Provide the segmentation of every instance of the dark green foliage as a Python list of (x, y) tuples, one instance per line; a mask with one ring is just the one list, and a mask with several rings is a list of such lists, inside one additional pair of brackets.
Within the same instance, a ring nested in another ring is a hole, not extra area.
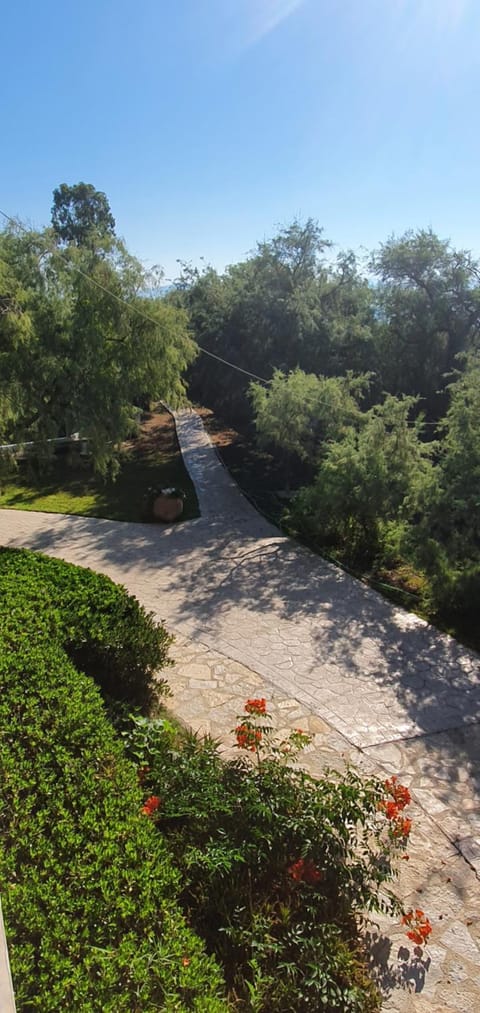
[[(353, 253), (341, 254), (334, 265), (327, 264), (326, 253), (330, 245), (315, 222), (309, 218), (304, 224), (298, 221), (280, 230), (270, 241), (259, 243), (255, 252), (248, 260), (228, 268), (221, 277), (211, 267), (201, 274), (187, 270), (180, 281), (179, 290), (171, 298), (188, 310), (196, 339), (204, 348), (266, 379), (271, 378), (275, 369), (287, 372), (298, 367), (308, 372), (335, 374), (347, 369), (366, 370), (374, 357), (372, 345), (375, 324), (370, 289), (359, 274)], [(214, 408), (235, 425), (251, 421), (252, 413), (247, 398), (248, 378), (205, 356), (199, 356), (190, 372), (190, 390), (193, 397)]]
[[(383, 392), (422, 396), (430, 418), (441, 416), (445, 405), (446, 373), (454, 367), (458, 353), (474, 349), (480, 339), (480, 269), (470, 253), (456, 250), (429, 230), (412, 231), (399, 238), (392, 237), (372, 256), (369, 269), (377, 275), (374, 284), (352, 252), (341, 252), (334, 261), (326, 256), (330, 245), (312, 219), (281, 228), (271, 240), (262, 242), (247, 260), (229, 267), (222, 276), (209, 267), (203, 274), (187, 268), (180, 279), (178, 290), (171, 298), (188, 309), (196, 339), (204, 348), (269, 381), (276, 369), (286, 373), (295, 370), (337, 377), (350, 371), (372, 374), (371, 398), (379, 398)], [(238, 426), (252, 419), (245, 396), (249, 379), (219, 363), (200, 355), (190, 372), (192, 395)]]
[(115, 584), (106, 576), (35, 553), (2, 549), (0, 553), (1, 605), (3, 615), (3, 637), (10, 636), (13, 644), (18, 636), (19, 621), (23, 620), (25, 629), (58, 641), (76, 665), (95, 679), (106, 693), (118, 699), (127, 699), (132, 702), (145, 703), (162, 684), (153, 680), (156, 671), (168, 664), (167, 653), (171, 638), (167, 633), (125, 588)]
[(469, 252), (453, 250), (448, 242), (440, 239), (430, 230), (407, 231), (403, 237), (389, 239), (372, 258), (372, 266), (380, 281), (378, 292), (378, 308), (380, 327), (378, 347), (383, 384), (392, 393), (421, 394), (426, 398), (428, 408), (437, 415), (443, 408), (444, 398), (437, 396), (445, 389), (447, 373), (454, 367), (458, 353), (471, 350), (478, 342), (480, 335), (480, 304), (479, 265)]
[[(225, 1009), (219, 972), (183, 919), (175, 899), (180, 885), (163, 841), (141, 810), (145, 797), (138, 785), (135, 767), (126, 760), (121, 744), (106, 717), (100, 694), (90, 678), (76, 670), (65, 654), (63, 643), (88, 642), (88, 624), (95, 625), (92, 658), (111, 648), (122, 664), (121, 623), (141, 624), (136, 605), (129, 612), (123, 590), (87, 571), (25, 553), (3, 552), (0, 558), (0, 585), (3, 599), (0, 628), (0, 778), (2, 801), (0, 824), (0, 873), (4, 914), (19, 1013), (26, 1010), (101, 1013), (196, 1010), (211, 1013)], [(150, 632), (139, 652), (147, 666), (154, 653)], [(131, 669), (133, 633), (123, 658), (127, 675)]]
[(360, 557), (371, 560), (382, 548), (383, 533), (387, 522), (408, 520), (414, 515), (432, 479), (431, 448), (420, 440), (421, 422), (411, 427), (410, 418), (416, 400), (412, 398), (395, 398), (389, 395), (383, 403), (363, 413), (358, 413), (356, 426), (345, 424), (338, 438), (325, 445), (314, 483), (297, 494), (290, 515), (290, 522), (317, 544), (335, 544), (346, 548), (350, 558)]
[(72, 186), (63, 183), (53, 191), (52, 226), (55, 234), (59, 240), (68, 243), (74, 243), (79, 246), (95, 242), (95, 238), (103, 238), (108, 235), (113, 236), (115, 229), (115, 220), (112, 215), (107, 197), (104, 193), (96, 190), (93, 185), (81, 182)]
[(368, 391), (370, 377), (366, 375), (356, 376), (349, 371), (344, 377), (328, 377), (306, 373), (297, 369), (286, 375), (276, 370), (268, 388), (252, 382), (250, 394), (255, 416), (255, 425), (259, 444), (293, 455), (315, 467), (323, 457), (328, 443), (341, 437), (347, 426), (361, 419), (360, 404)]
[[(279, 748), (272, 744), (267, 716), (262, 732), (265, 750), (260, 746), (253, 763), (243, 756), (224, 762), (214, 741), (180, 733), (167, 722), (138, 720), (125, 735), (128, 750), (139, 764), (145, 779), (145, 791), (161, 794), (161, 806), (156, 816), (158, 828), (166, 835), (183, 880), (182, 901), (192, 923), (223, 964), (231, 996), (240, 1001), (240, 1009), (260, 1013), (301, 1013), (308, 1010), (329, 1013), (364, 1013), (378, 1008), (378, 997), (367, 977), (358, 941), (355, 917), (366, 910), (387, 907), (388, 890), (380, 901), (379, 889), (392, 875), (391, 858), (396, 846), (384, 838), (385, 820), (378, 813), (378, 803), (385, 790), (379, 782), (361, 779), (353, 772), (316, 781), (308, 775), (285, 764), (286, 755), (294, 757), (298, 732)], [(306, 880), (297, 874), (302, 859), (308, 864)]]
[(478, 635), (478, 612), (480, 596), (480, 359), (477, 353), (468, 358), (464, 370), (449, 386), (450, 405), (440, 428), (441, 439), (438, 444), (437, 459), (432, 482), (425, 497), (421, 514), (406, 532), (403, 542), (403, 550), (427, 574), (429, 581), (427, 600), (430, 610), (445, 620), (452, 619), (461, 630), (464, 625), (467, 635)]

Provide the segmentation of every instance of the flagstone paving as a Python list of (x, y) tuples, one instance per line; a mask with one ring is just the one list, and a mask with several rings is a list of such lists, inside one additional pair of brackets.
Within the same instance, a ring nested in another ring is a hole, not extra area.
[[(371, 951), (372, 971), (385, 995), (383, 1009), (391, 1013), (478, 1011), (480, 996), (480, 935), (479, 884), (475, 873), (439, 826), (416, 802), (419, 784), (423, 784), (421, 743), (417, 740), (418, 774), (413, 768), (411, 753), (403, 754), (404, 743), (395, 743), (394, 765), (390, 765), (390, 753), (381, 758), (359, 749), (315, 713), (292, 696), (287, 698), (258, 673), (202, 645), (181, 636), (176, 639), (172, 653), (176, 665), (169, 675), (174, 697), (167, 703), (173, 713), (200, 734), (209, 734), (218, 740), (225, 756), (235, 755), (233, 729), (247, 697), (266, 697), (275, 730), (282, 739), (294, 728), (301, 728), (312, 736), (312, 742), (302, 754), (301, 765), (314, 776), (322, 776), (326, 768), (340, 771), (350, 764), (368, 774), (386, 776), (400, 768), (402, 782), (409, 784), (415, 799), (409, 810), (414, 827), (408, 848), (409, 860), (400, 861), (400, 877), (394, 888), (407, 908), (421, 907), (428, 914), (433, 926), (431, 943), (422, 950), (409, 943), (401, 926), (385, 916), (376, 916), (367, 933)], [(471, 801), (469, 782), (465, 779), (464, 801)]]
[(196, 413), (183, 411), (175, 416), (184, 459), (197, 488), (202, 517), (189, 523), (163, 527), (28, 512), (0, 511), (0, 543), (38, 549), (106, 573), (124, 584), (176, 634), (176, 665), (169, 678), (174, 690), (173, 709), (193, 727), (209, 731), (226, 743), (246, 696), (265, 695), (279, 728), (304, 727), (314, 735), (304, 765), (318, 776), (327, 765), (338, 769), (348, 761), (366, 772), (395, 773), (412, 789), (414, 826), (408, 861), (402, 862), (398, 891), (406, 906), (423, 907), (433, 924), (432, 943), (422, 951), (408, 945), (402, 928), (380, 918), (372, 946), (377, 974), (386, 994), (384, 1009), (392, 1013), (480, 1010), (480, 772), (480, 657), (416, 618), (391, 605), (370, 589), (282, 535), (250, 506), (220, 463)]

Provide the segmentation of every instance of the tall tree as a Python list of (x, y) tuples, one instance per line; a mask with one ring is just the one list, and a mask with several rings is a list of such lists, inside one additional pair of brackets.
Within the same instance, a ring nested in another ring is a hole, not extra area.
[(427, 408), (434, 415), (443, 414), (445, 400), (436, 399), (437, 390), (444, 390), (448, 381), (445, 376), (454, 367), (457, 354), (477, 346), (480, 336), (480, 266), (468, 252), (454, 250), (447, 241), (441, 240), (430, 230), (408, 231), (402, 238), (390, 238), (372, 258), (372, 268), (380, 280), (377, 291), (378, 301), (378, 315), (381, 322), (379, 346), (380, 367), (384, 384), (390, 392), (421, 395), (427, 399)]
[[(279, 231), (272, 239), (258, 244), (256, 251), (245, 261), (232, 266), (221, 276), (209, 269), (185, 287), (183, 278), (181, 296), (190, 312), (195, 336), (200, 344), (217, 355), (261, 377), (271, 378), (275, 369), (286, 373), (299, 367), (305, 371), (334, 375), (348, 369), (362, 371), (370, 368), (374, 357), (372, 332), (375, 323), (371, 293), (368, 284), (360, 276), (353, 254), (340, 255), (333, 265), (325, 258), (331, 245), (315, 222), (310, 219), (304, 224), (297, 221)], [(221, 411), (236, 424), (252, 418), (246, 397), (248, 378), (200, 356), (191, 373), (192, 394)]]
[(417, 547), (417, 554), (427, 563), (434, 541), (444, 554), (449, 565), (462, 568), (473, 560), (480, 564), (480, 352), (468, 356), (465, 369), (448, 387), (450, 402), (446, 415), (439, 426), (440, 436), (436, 473), (437, 481), (429, 499), (427, 512), (413, 539)]
[(63, 183), (53, 191), (52, 220), (52, 225), (54, 233), (58, 240), (64, 243), (72, 243), (78, 246), (86, 245), (93, 246), (98, 240), (115, 234), (115, 220), (111, 212), (109, 203), (105, 193), (96, 190), (93, 185), (82, 182), (72, 186)]
[(184, 394), (182, 374), (195, 355), (195, 346), (188, 333), (186, 313), (144, 295), (148, 283), (140, 263), (130, 256), (119, 240), (109, 241), (99, 256), (83, 246), (58, 249), (51, 241), (51, 233), (23, 233), (11, 228), (0, 235), (0, 264), (10, 283), (11, 297), (7, 313), (0, 317), (0, 350), (5, 388), (3, 404), (13, 403), (12, 392), (18, 392), (14, 410), (0, 412), (3, 429), (0, 442), (41, 441), (79, 431), (89, 439), (95, 466), (101, 473), (115, 468), (117, 446), (131, 431), (135, 405), (142, 399), (164, 398), (175, 404)]
[(350, 559), (359, 554), (371, 561), (381, 547), (383, 533), (388, 522), (410, 521), (432, 480), (431, 446), (426, 446), (421, 439), (421, 420), (412, 423), (411, 415), (415, 407), (415, 399), (411, 397), (396, 398), (388, 394), (385, 401), (359, 416), (357, 424), (346, 426), (338, 438), (328, 445), (312, 485), (299, 492), (294, 508), (294, 515), (299, 526), (319, 543), (333, 542), (345, 549)]
[(369, 379), (368, 375), (356, 376), (350, 373), (343, 377), (327, 377), (309, 374), (297, 369), (286, 375), (277, 370), (268, 388), (258, 384), (252, 384), (250, 394), (253, 405), (256, 431), (260, 444), (293, 455), (314, 467), (318, 465), (325, 452), (328, 442), (339, 438), (343, 430), (361, 417), (359, 403), (368, 389)]

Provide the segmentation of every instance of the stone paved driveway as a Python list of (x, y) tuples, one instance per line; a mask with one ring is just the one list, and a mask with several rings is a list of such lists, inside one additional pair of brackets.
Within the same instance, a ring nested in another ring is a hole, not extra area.
[[(185, 461), (197, 488), (202, 516), (197, 520), (167, 528), (59, 515), (0, 511), (0, 543), (33, 548), (100, 570), (123, 583), (182, 639), (215, 656), (217, 667), (224, 659), (251, 675), (285, 713), (299, 711), (306, 723), (318, 721), (323, 729), (310, 762), (319, 766), (334, 753), (340, 761), (342, 754), (364, 768), (398, 773), (413, 788), (418, 828), (408, 867), (402, 870), (402, 892), (406, 899), (437, 917), (428, 957), (413, 954), (396, 944), (395, 968), (392, 972), (390, 939), (387, 963), (383, 935), (376, 942), (386, 976), (408, 979), (415, 992), (394, 990), (385, 1010), (480, 1011), (480, 909), (476, 871), (480, 873), (480, 775), (479, 770), (480, 658), (410, 614), (391, 606), (375, 592), (283, 536), (252, 508), (222, 467), (196, 413), (183, 411), (175, 419)], [(201, 687), (193, 675), (183, 702), (186, 713), (196, 692), (199, 715)], [(216, 675), (202, 706), (215, 711), (215, 693), (225, 692)], [(241, 676), (228, 708), (236, 710), (243, 691)], [(251, 691), (245, 674), (245, 692)]]

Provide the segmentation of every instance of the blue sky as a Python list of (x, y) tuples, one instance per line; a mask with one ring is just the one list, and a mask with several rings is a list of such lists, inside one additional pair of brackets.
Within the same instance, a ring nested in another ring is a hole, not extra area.
[(11, 2), (2, 13), (2, 156), (0, 160), (0, 208), (40, 227), (49, 221), (53, 188), (61, 182), (88, 181), (107, 193), (119, 231), (132, 251), (148, 263), (163, 263), (168, 278), (176, 273), (176, 258), (209, 261), (220, 268), (243, 257), (257, 242), (296, 216), (316, 218), (339, 247), (368, 248), (409, 227), (432, 226), (441, 236), (480, 255), (480, 132), (477, 125), (480, 96), (480, 0), (137, 0), (136, 4), (122, 0), (25, 0), (17, 6)]

